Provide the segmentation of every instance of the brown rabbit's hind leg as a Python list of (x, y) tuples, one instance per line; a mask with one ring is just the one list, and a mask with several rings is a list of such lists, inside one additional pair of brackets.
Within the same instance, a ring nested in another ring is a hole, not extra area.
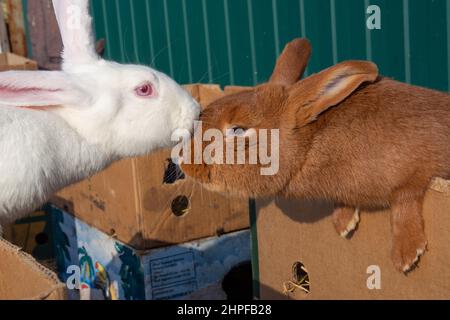
[(332, 216), (334, 226), (336, 230), (341, 237), (345, 238), (349, 237), (356, 228), (360, 220), (359, 215), (359, 208), (345, 207), (338, 207), (333, 211)]
[(391, 219), (393, 237), (392, 254), (392, 258), (395, 268), (400, 271), (406, 273), (412, 270), (417, 264), (420, 258), (425, 252), (427, 245), (422, 215), (422, 201), (423, 197), (411, 198), (404, 195), (399, 195), (394, 201), (392, 206)]

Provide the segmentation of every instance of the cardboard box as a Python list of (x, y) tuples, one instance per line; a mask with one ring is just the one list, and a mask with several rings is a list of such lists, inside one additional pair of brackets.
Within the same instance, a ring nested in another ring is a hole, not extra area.
[(30, 254), (42, 263), (45, 261), (49, 261), (53, 259), (53, 253), (51, 225), (51, 218), (44, 210), (39, 210), (24, 218), (16, 221), (14, 224), (7, 228), (4, 237), (6, 240), (20, 247), (25, 252)]
[[(230, 198), (220, 194), (207, 191), (191, 180), (182, 178), (179, 168), (170, 161), (171, 149), (161, 151), (145, 157), (128, 159), (119, 162), (91, 178), (69, 187), (58, 193), (52, 200), (56, 205), (98, 229), (137, 249), (147, 249), (182, 243), (244, 229), (249, 227), (247, 200)], [(225, 94), (218, 85), (190, 85), (185, 88), (204, 106)]]
[[(391, 232), (389, 211), (379, 212), (363, 212), (358, 228), (350, 239), (342, 239), (334, 229), (330, 214), (333, 208), (330, 204), (299, 201), (257, 201), (256, 206), (256, 220), (257, 252), (259, 259), (258, 271), (260, 299), (450, 299), (450, 181), (436, 179), (430, 187), (425, 199), (423, 210), (426, 233), (428, 240), (428, 250), (421, 259), (418, 267), (406, 276), (395, 270), (390, 257), (392, 236)], [(297, 262), (303, 263), (308, 273), (310, 286), (310, 294), (292, 285), (299, 276)], [(287, 295), (283, 293), (285, 284), (295, 290)]]
[(0, 56), (0, 71), (17, 70), (37, 70), (38, 68), (37, 63), (34, 61), (17, 55), (12, 53), (1, 53)]
[(58, 280), (56, 274), (37, 263), (33, 257), (21, 251), (21, 249), (0, 238), (0, 300), (13, 300), (17, 299), (34, 300), (61, 300), (66, 298), (66, 292), (65, 285)]
[(251, 87), (239, 86), (227, 86), (222, 90), (219, 85), (213, 84), (192, 84), (190, 85), (185, 85), (183, 86), (201, 105), (204, 108), (208, 107), (209, 104), (222, 97), (228, 95), (237, 93), (251, 89)]
[[(80, 270), (80, 287), (82, 299), (122, 299), (127, 300), (160, 299), (225, 299), (227, 295), (223, 288), (223, 283), (229, 274), (244, 263), (248, 263), (248, 282), (251, 288), (250, 255), (250, 234), (248, 230), (172, 246), (144, 251), (140, 251), (128, 246), (98, 230), (58, 208), (51, 206), (50, 210), (54, 219), (54, 230), (55, 248), (58, 264), (59, 276), (65, 282), (70, 279), (72, 274), (67, 272), (69, 266), (78, 266)], [(234, 285), (234, 290), (244, 290), (242, 281)]]

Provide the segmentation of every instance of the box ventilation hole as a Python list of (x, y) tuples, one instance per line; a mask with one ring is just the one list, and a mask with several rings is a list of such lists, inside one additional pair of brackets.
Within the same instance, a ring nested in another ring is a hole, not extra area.
[(163, 180), (163, 184), (173, 184), (180, 180), (186, 179), (184, 174), (178, 165), (174, 163), (171, 159), (167, 159), (166, 162), (164, 176)]
[(307, 270), (303, 263), (299, 262), (295, 262), (292, 267), (292, 280), (287, 281), (283, 284), (284, 292), (287, 296), (290, 293), (292, 293), (298, 289), (302, 291), (307, 294), (310, 293), (310, 284), (309, 275)]
[(227, 273), (223, 279), (222, 284), (222, 289), (226, 294), (228, 300), (243, 300), (248, 301), (253, 299), (253, 289), (252, 270), (251, 261), (246, 261), (239, 264), (234, 267)]
[(189, 212), (189, 208), (190, 204), (189, 199), (185, 196), (178, 196), (172, 201), (171, 208), (172, 212), (175, 216), (180, 217), (184, 216), (185, 215)]
[(49, 242), (49, 237), (46, 233), (42, 232), (40, 233), (38, 233), (35, 237), (35, 242), (39, 245), (43, 245)]

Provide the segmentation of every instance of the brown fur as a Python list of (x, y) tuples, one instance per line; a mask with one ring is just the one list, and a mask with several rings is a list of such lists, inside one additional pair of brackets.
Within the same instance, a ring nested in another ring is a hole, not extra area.
[(326, 199), (335, 201), (338, 207), (349, 207), (367, 209), (391, 206), (392, 213), (393, 248), (392, 255), (396, 268), (405, 272), (413, 266), (426, 247), (421, 210), (424, 193), (433, 177), (450, 178), (450, 96), (444, 93), (409, 85), (378, 76), (376, 66), (369, 62), (344, 62), (300, 81), (309, 56), (310, 47), (307, 40), (300, 39), (288, 44), (279, 61), (270, 82), (248, 91), (227, 96), (211, 104), (202, 115), (204, 129), (213, 128), (225, 130), (232, 125), (248, 128), (263, 129), (280, 128), (280, 172), (273, 176), (261, 176), (257, 165), (182, 165), (183, 171), (211, 189), (255, 197), (280, 196), (290, 198)]

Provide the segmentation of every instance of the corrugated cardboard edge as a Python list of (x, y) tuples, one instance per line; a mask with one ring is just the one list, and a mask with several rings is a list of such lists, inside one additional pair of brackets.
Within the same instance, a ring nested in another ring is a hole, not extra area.
[(27, 253), (23, 252), (22, 249), (14, 245), (2, 238), (0, 238), (0, 243), (4, 246), (16, 252), (23, 262), (24, 262), (33, 270), (40, 274), (53, 283), (52, 287), (37, 296), (22, 299), (25, 300), (63, 300), (67, 299), (66, 285), (60, 282), (56, 274), (42, 265), (37, 262), (32, 256)]
[(247, 91), (253, 89), (253, 87), (237, 86), (227, 86), (224, 88), (224, 92), (226, 95), (238, 93), (245, 91)]
[(252, 87), (236, 86), (227, 86), (222, 89), (219, 84), (188, 84), (183, 86), (183, 88), (188, 91), (191, 96), (199, 102), (204, 109), (211, 103), (227, 95), (233, 94), (252, 89)]

